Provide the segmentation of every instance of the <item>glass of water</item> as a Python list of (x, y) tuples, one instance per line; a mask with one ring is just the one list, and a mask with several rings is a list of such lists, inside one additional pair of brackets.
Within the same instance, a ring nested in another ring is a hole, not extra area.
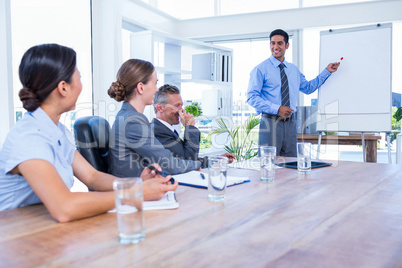
[(274, 146), (261, 146), (259, 147), (260, 157), (260, 181), (265, 182), (274, 182), (275, 180), (275, 167), (276, 151), (276, 147)]
[(311, 143), (307, 143), (301, 142), (303, 143), (297, 143), (297, 153), (298, 169), (298, 173), (303, 174), (310, 174), (311, 172)]
[(226, 157), (220, 156), (208, 157), (208, 169), (209, 173), (208, 184), (208, 200), (215, 202), (220, 202), (225, 200), (226, 195), (225, 193), (227, 184), (227, 180), (228, 158)]
[(144, 217), (143, 212), (143, 190), (142, 179), (138, 177), (134, 178), (119, 178), (114, 180), (113, 187), (115, 191), (115, 196), (116, 210), (118, 229), (119, 240), (121, 244), (135, 244), (145, 239)]

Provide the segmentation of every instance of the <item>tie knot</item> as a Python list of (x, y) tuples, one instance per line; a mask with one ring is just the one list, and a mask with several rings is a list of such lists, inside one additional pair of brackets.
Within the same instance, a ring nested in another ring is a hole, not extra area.
[(284, 67), (284, 64), (282, 62), (280, 65), (279, 63), (279, 67), (282, 71)]

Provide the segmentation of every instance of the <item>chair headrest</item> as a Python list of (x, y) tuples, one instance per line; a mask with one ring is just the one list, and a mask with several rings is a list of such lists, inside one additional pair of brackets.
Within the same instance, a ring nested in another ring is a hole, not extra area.
[(74, 124), (74, 134), (75, 136), (77, 149), (86, 160), (99, 171), (107, 172), (107, 160), (109, 148), (109, 144), (110, 126), (106, 119), (96, 116), (88, 116), (77, 119)]
[(88, 124), (90, 128), (98, 149), (101, 156), (108, 153), (109, 148), (109, 144), (110, 126), (107, 120), (103, 118), (97, 116), (88, 120)]

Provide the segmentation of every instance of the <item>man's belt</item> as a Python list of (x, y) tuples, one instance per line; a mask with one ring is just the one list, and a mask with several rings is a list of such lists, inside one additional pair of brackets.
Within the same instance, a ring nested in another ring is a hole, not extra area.
[(292, 116), (287, 117), (283, 117), (276, 115), (268, 114), (266, 113), (262, 113), (262, 116), (268, 118), (273, 119), (277, 121), (290, 121), (294, 116), (294, 114), (290, 115)]

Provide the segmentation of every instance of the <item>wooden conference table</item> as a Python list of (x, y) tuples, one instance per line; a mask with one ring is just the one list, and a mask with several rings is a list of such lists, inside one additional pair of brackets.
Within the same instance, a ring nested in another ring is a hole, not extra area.
[(402, 167), (397, 165), (350, 162), (334, 162), (333, 166), (314, 170), (307, 176), (298, 175), (296, 170), (283, 168), (277, 170), (275, 183), (267, 184), (258, 182), (259, 171), (254, 170), (230, 169), (229, 174), (239, 176), (249, 176), (252, 182), (227, 188), (227, 200), (222, 203), (208, 203), (206, 190), (182, 186), (176, 192), (181, 207), (174, 210), (145, 211), (146, 239), (137, 245), (120, 245), (117, 238), (116, 214), (110, 213), (70, 223), (56, 224), (42, 204), (0, 212), (0, 267), (7, 267), (208, 267), (394, 267), (402, 265)]
[[(350, 145), (362, 145), (362, 139), (361, 135), (348, 135), (344, 136), (338, 135), (322, 135), (321, 140), (321, 144)], [(377, 141), (381, 139), (381, 136), (369, 134), (365, 134), (364, 137), (365, 142), (366, 162), (372, 162), (377, 163)], [(298, 142), (310, 142), (313, 144), (318, 144), (318, 140), (319, 136), (318, 134), (298, 134)]]

